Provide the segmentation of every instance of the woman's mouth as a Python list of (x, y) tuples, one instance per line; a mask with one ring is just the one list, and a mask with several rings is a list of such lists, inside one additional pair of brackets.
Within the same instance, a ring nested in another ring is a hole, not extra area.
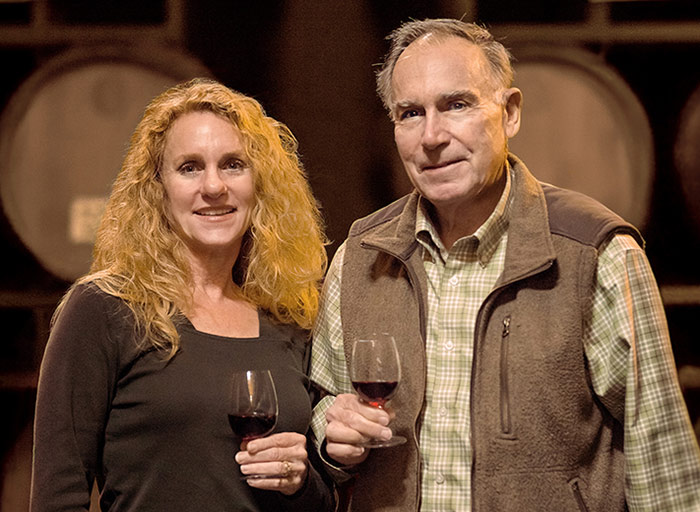
[(209, 217), (213, 217), (225, 215), (236, 212), (238, 208), (232, 207), (223, 207), (221, 208), (210, 208), (198, 210), (194, 212), (196, 216), (197, 215)]

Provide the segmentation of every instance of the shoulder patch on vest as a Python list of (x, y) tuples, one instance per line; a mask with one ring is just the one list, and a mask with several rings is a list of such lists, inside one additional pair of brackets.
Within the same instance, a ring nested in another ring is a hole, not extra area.
[(544, 192), (548, 210), (550, 229), (552, 233), (567, 237), (587, 245), (598, 247), (613, 233), (626, 233), (632, 235), (639, 244), (644, 248), (644, 240), (637, 229), (618, 215), (597, 201), (581, 193), (553, 186), (545, 183), (540, 183)]

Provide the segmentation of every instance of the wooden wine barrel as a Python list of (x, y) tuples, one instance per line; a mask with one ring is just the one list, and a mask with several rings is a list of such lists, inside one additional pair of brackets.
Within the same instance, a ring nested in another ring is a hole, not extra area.
[(579, 49), (535, 48), (517, 48), (513, 50), (516, 72), (515, 85), (523, 91), (524, 100), (520, 132), (510, 142), (510, 149), (522, 159), (537, 178), (543, 181), (582, 192), (596, 199), (638, 227), (643, 229), (648, 217), (654, 168), (654, 151), (652, 131), (644, 108), (623, 78), (596, 55)]
[(141, 48), (137, 49), (103, 47), (77, 49), (58, 56), (38, 68), (13, 94), (0, 119), (0, 194), (5, 215), (22, 242), (49, 272), (69, 282), (89, 270), (94, 234), (112, 183), (119, 169), (131, 134), (149, 101), (173, 84), (198, 76), (209, 76), (209, 72), (194, 58), (166, 48)]
[(686, 208), (695, 227), (700, 231), (700, 85), (691, 93), (680, 114), (673, 151), (675, 167), (679, 177), (685, 201)]

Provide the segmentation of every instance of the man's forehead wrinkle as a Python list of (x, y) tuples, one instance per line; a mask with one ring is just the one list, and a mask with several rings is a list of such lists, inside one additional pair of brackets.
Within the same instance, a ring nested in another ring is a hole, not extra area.
[(427, 33), (412, 41), (397, 59), (391, 79), (392, 89), (392, 106), (389, 110), (411, 108), (418, 106), (425, 101), (412, 96), (411, 88), (406, 89), (404, 84), (397, 83), (397, 75), (411, 76), (421, 82), (428, 78), (431, 73), (419, 72), (425, 65), (418, 63), (431, 48), (439, 48), (445, 45), (446, 55), (450, 55), (456, 60), (458, 69), (454, 69), (455, 76), (459, 76), (461, 71), (468, 70), (463, 76), (464, 80), (461, 84), (453, 83), (451, 88), (441, 91), (434, 90), (432, 99), (437, 103), (444, 103), (456, 99), (464, 99), (471, 103), (478, 102), (480, 98), (497, 93), (498, 88), (491, 78), (491, 69), (485, 54), (479, 46), (468, 40), (455, 35)]

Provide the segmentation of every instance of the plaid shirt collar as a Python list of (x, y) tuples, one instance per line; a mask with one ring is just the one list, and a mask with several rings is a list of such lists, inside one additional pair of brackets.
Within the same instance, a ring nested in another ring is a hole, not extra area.
[[(472, 235), (461, 239), (454, 245), (458, 245), (463, 241), (467, 241), (467, 247), (475, 247), (477, 258), (482, 266), (486, 266), (489, 262), (497, 249), (499, 241), (507, 231), (508, 226), (512, 200), (511, 190), (513, 177), (512, 178), (513, 168), (506, 160), (506, 183), (502, 195), (493, 212), (488, 218)], [(427, 200), (421, 196), (418, 201), (416, 219), (415, 238), (430, 255), (434, 261), (440, 260), (445, 261), (449, 252), (445, 247), (429, 214), (429, 205)]]

